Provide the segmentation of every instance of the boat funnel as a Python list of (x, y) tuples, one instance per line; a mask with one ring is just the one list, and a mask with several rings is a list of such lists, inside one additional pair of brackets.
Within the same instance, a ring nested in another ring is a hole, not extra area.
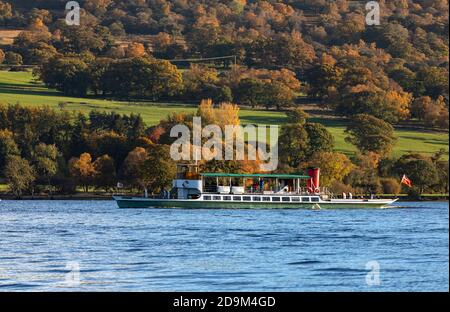
[(307, 191), (310, 193), (320, 193), (320, 168), (309, 168), (307, 171), (309, 177), (310, 177), (307, 182)]

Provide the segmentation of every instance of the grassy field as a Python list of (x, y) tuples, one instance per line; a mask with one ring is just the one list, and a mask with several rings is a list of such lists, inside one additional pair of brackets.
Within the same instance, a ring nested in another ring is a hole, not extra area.
[[(90, 97), (84, 98), (67, 97), (56, 91), (48, 89), (41, 83), (34, 80), (30, 72), (12, 72), (0, 71), (0, 103), (19, 103), (23, 105), (46, 105), (59, 109), (59, 103), (65, 103), (65, 109), (79, 111), (86, 113), (91, 110), (114, 111), (124, 114), (137, 113), (141, 114), (145, 122), (149, 125), (154, 125), (174, 111), (195, 112), (196, 106), (179, 103), (159, 103), (112, 101)], [(398, 156), (408, 152), (418, 152), (426, 154), (430, 154), (444, 148), (447, 152), (448, 159), (448, 133), (417, 130), (398, 129), (396, 133), (398, 140), (394, 150), (394, 155)], [(259, 110), (242, 109), (240, 113), (242, 124), (283, 124), (286, 120), (286, 115), (282, 112)], [(335, 137), (336, 145), (336, 150), (347, 154), (351, 154), (356, 151), (355, 147), (345, 142), (345, 133), (346, 121), (326, 118), (311, 118), (312, 121), (324, 124)]]

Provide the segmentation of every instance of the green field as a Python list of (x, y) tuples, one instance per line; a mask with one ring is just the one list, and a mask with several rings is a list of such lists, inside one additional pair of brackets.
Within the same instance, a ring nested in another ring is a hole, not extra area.
[[(159, 103), (112, 101), (90, 97), (84, 98), (67, 97), (56, 91), (48, 89), (41, 83), (34, 80), (31, 72), (14, 72), (0, 71), (0, 103), (6, 103), (28, 105), (46, 105), (59, 109), (59, 103), (66, 103), (64, 109), (79, 111), (87, 113), (91, 110), (114, 111), (124, 114), (139, 113), (148, 125), (154, 125), (174, 111), (195, 112), (196, 106), (178, 103)], [(398, 141), (394, 149), (394, 155), (398, 156), (408, 152), (418, 152), (426, 154), (430, 154), (444, 148), (447, 152), (448, 159), (448, 133), (440, 132), (428, 132), (421, 130), (406, 130), (402, 129), (396, 131)], [(286, 119), (285, 113), (281, 112), (258, 110), (242, 109), (240, 113), (242, 124), (282, 124)], [(342, 120), (319, 118), (312, 118), (312, 121), (324, 124), (334, 136), (336, 141), (336, 150), (348, 154), (357, 151), (355, 147), (345, 142), (345, 133), (346, 121)]]

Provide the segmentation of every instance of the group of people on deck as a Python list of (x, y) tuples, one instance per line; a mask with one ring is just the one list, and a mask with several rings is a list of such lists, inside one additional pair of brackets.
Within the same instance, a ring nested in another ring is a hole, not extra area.
[[(352, 199), (353, 197), (353, 195), (350, 191), (348, 194), (344, 192), (342, 195), (342, 198), (345, 199)], [(374, 199), (375, 198), (374, 194), (371, 194), (370, 197), (370, 199)], [(362, 196), (361, 198), (363, 198)]]

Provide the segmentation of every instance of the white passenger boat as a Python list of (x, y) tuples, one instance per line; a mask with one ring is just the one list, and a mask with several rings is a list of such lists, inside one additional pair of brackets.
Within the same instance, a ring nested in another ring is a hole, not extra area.
[(162, 192), (161, 196), (151, 198), (147, 197), (113, 196), (120, 208), (216, 208), (220, 209), (235, 208), (248, 209), (265, 208), (298, 209), (302, 208), (313, 209), (342, 208), (381, 208), (389, 206), (399, 199), (380, 199), (352, 198), (338, 199), (326, 188), (320, 188), (319, 179), (320, 170), (316, 168), (308, 170), (308, 175), (286, 174), (244, 174), (222, 173), (198, 173), (198, 167), (194, 165), (178, 165), (177, 177), (173, 182), (173, 189), (169, 192)]

